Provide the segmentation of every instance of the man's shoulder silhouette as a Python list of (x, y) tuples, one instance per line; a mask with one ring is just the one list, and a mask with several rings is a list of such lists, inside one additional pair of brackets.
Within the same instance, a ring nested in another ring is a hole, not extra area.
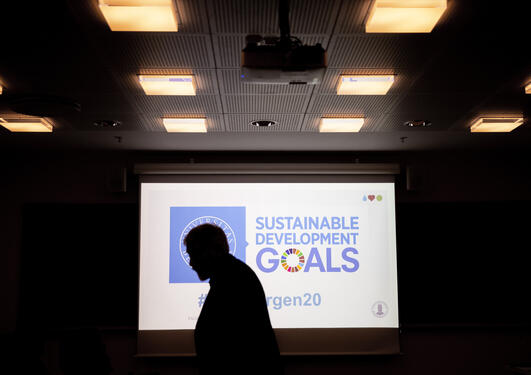
[(254, 271), (246, 264), (229, 253), (229, 245), (225, 234), (222, 229), (211, 224), (202, 224), (192, 229), (184, 240), (190, 259), (190, 265), (197, 273), (201, 280), (210, 279), (210, 290), (205, 300), (195, 328), (195, 346), (202, 372), (208, 374), (228, 372), (232, 374), (281, 374), (280, 357), (275, 335), (271, 325), (264, 290)]
[(195, 336), (198, 355), (204, 359), (223, 367), (228, 366), (232, 371), (236, 370), (245, 363), (255, 362), (254, 367), (259, 363), (263, 366), (266, 360), (266, 368), (270, 365), (277, 366), (279, 361), (279, 354), (275, 336), (270, 321), (264, 292), (261, 283), (252, 269), (247, 265), (231, 255), (227, 255), (219, 264), (220, 270), (210, 280), (211, 287), (196, 326)]

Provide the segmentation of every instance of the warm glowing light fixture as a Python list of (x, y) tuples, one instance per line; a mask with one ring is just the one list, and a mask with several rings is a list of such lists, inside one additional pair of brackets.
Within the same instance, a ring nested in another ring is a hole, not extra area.
[(364, 124), (364, 118), (322, 118), (319, 129), (320, 132), (358, 132)]
[(174, 0), (99, 0), (99, 7), (105, 19), (112, 31), (170, 32), (178, 30), (178, 26), (174, 6)]
[(0, 118), (0, 125), (12, 132), (52, 132), (54, 127), (43, 118), (37, 119), (6, 119)]
[(0, 94), (1, 96), (3, 92), (3, 88), (1, 84), (0, 85)]
[[(527, 84), (525, 88), (525, 93), (527, 94), (531, 94), (531, 82)], [(1, 90), (0, 92), (1, 94)]]
[(509, 132), (513, 130), (519, 126), (523, 124), (523, 118), (515, 118), (517, 117), (509, 118), (480, 118), (474, 122), (470, 128), (470, 132)]
[(394, 75), (341, 75), (339, 84), (337, 88), (337, 95), (385, 95), (394, 82)]
[(446, 9), (447, 5), (447, 0), (375, 0), (369, 14), (366, 26), (366, 33), (430, 33)]
[(169, 132), (177, 132), (200, 133), (207, 133), (206, 118), (163, 118), (163, 123), (168, 133)]
[(139, 75), (139, 81), (146, 95), (195, 95), (196, 93), (192, 75)]

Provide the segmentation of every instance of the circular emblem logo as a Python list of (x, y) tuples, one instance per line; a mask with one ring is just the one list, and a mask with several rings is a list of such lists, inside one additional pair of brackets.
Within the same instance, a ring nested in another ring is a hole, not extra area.
[(281, 264), (284, 269), (288, 272), (297, 272), (303, 268), (301, 267), (305, 264), (305, 259), (303, 253), (299, 250), (294, 248), (290, 248), (283, 253), (281, 257)]
[(389, 310), (387, 305), (385, 302), (381, 301), (376, 301), (372, 306), (371, 310), (374, 316), (378, 318), (382, 318), (386, 316)]
[(179, 251), (183, 260), (190, 268), (190, 257), (186, 251), (186, 247), (183, 242), (190, 230), (202, 224), (212, 224), (217, 226), (221, 228), (224, 232), (227, 238), (229, 245), (229, 253), (235, 256), (236, 250), (236, 239), (235, 234), (233, 230), (226, 221), (217, 217), (211, 216), (201, 216), (191, 221), (186, 225), (181, 233), (179, 243)]

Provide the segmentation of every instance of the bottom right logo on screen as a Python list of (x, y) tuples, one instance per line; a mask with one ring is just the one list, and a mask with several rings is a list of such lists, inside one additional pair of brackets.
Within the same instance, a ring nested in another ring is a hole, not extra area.
[(372, 306), (371, 310), (374, 316), (378, 318), (382, 318), (386, 316), (388, 312), (388, 307), (386, 303), (382, 301), (376, 301)]

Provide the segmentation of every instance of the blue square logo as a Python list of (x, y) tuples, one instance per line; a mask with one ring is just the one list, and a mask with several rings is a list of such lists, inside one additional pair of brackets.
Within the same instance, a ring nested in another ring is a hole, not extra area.
[(246, 214), (245, 207), (170, 207), (170, 260), (169, 283), (199, 283), (201, 282), (193, 269), (189, 266), (189, 258), (183, 241), (190, 230), (199, 225), (207, 223), (219, 226), (226, 234), (229, 246), (229, 252), (237, 258), (244, 262), (247, 243), (245, 226)]

